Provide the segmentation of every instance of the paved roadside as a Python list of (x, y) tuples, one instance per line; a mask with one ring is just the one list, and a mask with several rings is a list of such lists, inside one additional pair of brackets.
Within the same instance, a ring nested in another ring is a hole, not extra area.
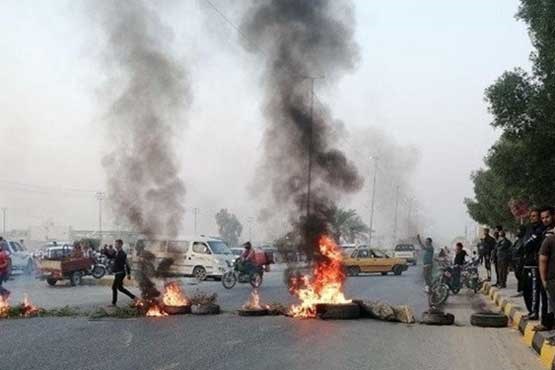
[(540, 322), (525, 319), (525, 315), (528, 313), (522, 297), (517, 295), (517, 280), (512, 272), (508, 279), (507, 288), (501, 289), (493, 287), (493, 283), (488, 282), (484, 283), (482, 292), (489, 300), (494, 305), (508, 316), (510, 320), (510, 324), (514, 330), (522, 335), (522, 340), (523, 344), (529, 347), (539, 355), (541, 363), (546, 369), (555, 369), (555, 346), (549, 343), (549, 339), (555, 339), (555, 330), (543, 332), (536, 332), (532, 329)]

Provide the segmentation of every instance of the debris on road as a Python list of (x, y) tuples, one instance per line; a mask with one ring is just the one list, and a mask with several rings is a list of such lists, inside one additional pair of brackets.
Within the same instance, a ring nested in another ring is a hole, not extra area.
[(407, 323), (411, 324), (416, 322), (412, 308), (407, 305), (393, 305), (379, 301), (352, 300), (360, 307), (361, 313), (361, 317), (366, 318), (379, 319), (379, 320), (395, 322)]
[(427, 325), (435, 325), (439, 326), (448, 325), (453, 325), (455, 318), (453, 314), (449, 313), (445, 313), (440, 310), (435, 309), (431, 309), (423, 313), (421, 323)]
[(501, 313), (494, 312), (488, 311), (478, 312), (471, 315), (470, 321), (471, 325), (481, 327), (506, 327), (509, 321), (507, 316)]

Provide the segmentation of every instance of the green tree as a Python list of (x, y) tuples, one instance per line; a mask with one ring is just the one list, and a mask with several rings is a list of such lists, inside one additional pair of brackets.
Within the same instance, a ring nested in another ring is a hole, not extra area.
[(367, 234), (369, 230), (368, 226), (363, 222), (361, 218), (354, 209), (345, 209), (334, 207), (331, 211), (333, 212), (330, 218), (330, 227), (335, 239), (339, 242), (342, 238), (345, 242), (354, 243), (361, 236)]
[(555, 139), (555, 2), (540, 0), (521, 0), (521, 5), (516, 17), (527, 24), (534, 51), (531, 53), (532, 70), (527, 72), (519, 68), (503, 73), (499, 79), (485, 91), (485, 95), (489, 110), (493, 117), (492, 126), (502, 129), (502, 135), (489, 151), (485, 159), (486, 168), (475, 172), (472, 177), (475, 187), (475, 199), (465, 200), (470, 215), (478, 222), (490, 225), (515, 221), (509, 217), (508, 202), (512, 199), (525, 199), (531, 204), (555, 204), (555, 192), (552, 188), (555, 183), (554, 147)]
[(218, 228), (219, 233), (222, 238), (228, 245), (233, 246), (237, 246), (243, 229), (243, 227), (236, 216), (228, 211), (227, 209), (221, 209), (215, 216), (216, 221)]

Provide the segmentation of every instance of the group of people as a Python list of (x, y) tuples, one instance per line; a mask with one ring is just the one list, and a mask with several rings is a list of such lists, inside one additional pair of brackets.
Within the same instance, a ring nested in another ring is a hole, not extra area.
[(478, 246), (480, 260), (485, 266), (488, 280), (491, 281), (493, 271), (495, 275), (496, 281), (494, 285), (502, 289), (506, 287), (508, 272), (512, 269), (518, 282), (518, 296), (523, 296), (528, 313), (527, 318), (532, 321), (541, 319), (541, 323), (534, 329), (538, 331), (549, 330), (555, 328), (555, 233), (555, 207), (546, 206), (532, 209), (529, 213), (528, 224), (520, 226), (513, 244), (508, 238), (503, 226), (497, 226), (492, 237), (489, 229), (485, 229), (483, 237)]

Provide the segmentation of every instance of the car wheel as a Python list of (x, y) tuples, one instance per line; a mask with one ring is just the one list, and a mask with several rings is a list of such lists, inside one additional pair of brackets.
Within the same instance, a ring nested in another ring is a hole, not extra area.
[(81, 284), (82, 282), (82, 274), (80, 271), (76, 271), (72, 273), (70, 277), (70, 282), (71, 286), (76, 286)]
[(508, 324), (508, 317), (503, 314), (499, 313), (489, 312), (479, 312), (471, 315), (470, 321), (471, 325), (481, 327), (506, 327)]
[(202, 281), (206, 280), (207, 276), (206, 270), (204, 267), (200, 266), (196, 266), (193, 271), (193, 275), (198, 281)]
[(316, 313), (318, 318), (326, 320), (335, 320), (356, 319), (360, 318), (361, 313), (359, 304), (353, 303), (348, 303), (346, 304), (316, 304)]
[(383, 276), (385, 276), (389, 273), (385, 272), (381, 272), (382, 277)]
[(403, 271), (401, 266), (397, 265), (395, 267), (394, 265), (392, 272), (393, 270), (394, 275), (397, 275), (398, 276), (402, 274), (402, 270)]
[(349, 266), (347, 270), (349, 276), (358, 276), (360, 273), (360, 267), (356, 266)]
[(46, 280), (49, 285), (51, 286), (55, 286), (57, 282), (57, 281), (58, 280), (49, 278)]

